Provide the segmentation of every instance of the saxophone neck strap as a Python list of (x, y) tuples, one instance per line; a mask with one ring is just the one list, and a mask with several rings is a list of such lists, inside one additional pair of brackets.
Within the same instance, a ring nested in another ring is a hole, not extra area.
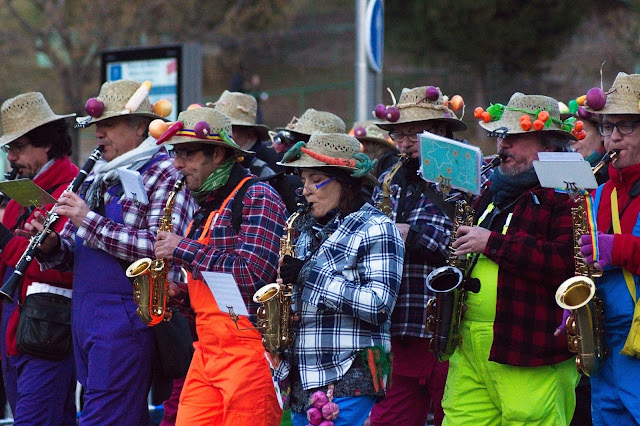
[[(611, 204), (612, 226), (615, 234), (621, 234), (620, 215), (619, 217), (618, 204), (617, 191), (615, 187), (614, 187), (611, 193)], [(623, 275), (631, 297), (635, 305), (637, 299), (635, 282), (631, 273), (626, 269), (622, 268)]]

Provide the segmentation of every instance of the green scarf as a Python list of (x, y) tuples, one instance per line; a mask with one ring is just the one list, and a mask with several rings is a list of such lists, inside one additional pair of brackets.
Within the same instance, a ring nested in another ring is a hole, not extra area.
[(214, 172), (209, 176), (198, 190), (192, 192), (193, 197), (199, 205), (204, 201), (210, 192), (219, 188), (226, 184), (229, 178), (232, 167), (235, 162), (235, 158), (231, 158), (214, 170)]

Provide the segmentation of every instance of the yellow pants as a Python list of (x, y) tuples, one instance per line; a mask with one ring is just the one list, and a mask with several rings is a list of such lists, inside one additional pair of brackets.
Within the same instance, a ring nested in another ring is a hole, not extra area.
[(472, 321), (464, 320), (461, 326), (462, 344), (450, 359), (449, 370), (442, 405), (445, 415), (443, 425), (551, 425), (556, 426), (569, 425), (575, 408), (575, 388), (579, 379), (575, 364), (575, 358), (553, 365), (538, 367), (518, 367), (496, 363), (488, 360), (493, 338), (493, 323), (486, 321)]

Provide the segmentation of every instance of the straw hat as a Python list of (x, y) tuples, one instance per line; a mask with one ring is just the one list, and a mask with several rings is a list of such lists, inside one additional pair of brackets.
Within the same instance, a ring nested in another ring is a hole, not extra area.
[(129, 114), (138, 115), (154, 119), (166, 119), (154, 113), (152, 104), (150, 102), (148, 94), (145, 95), (140, 104), (134, 111), (130, 111), (124, 107), (134, 94), (142, 85), (138, 82), (127, 80), (118, 80), (116, 81), (103, 83), (99, 95), (95, 98), (89, 100), (87, 104), (93, 100), (103, 103), (102, 112), (87, 111), (89, 115), (84, 117), (80, 117), (76, 120), (81, 127), (85, 127), (105, 119)]
[[(221, 146), (233, 149), (237, 156), (248, 155), (255, 154), (251, 151), (244, 150), (234, 142), (230, 135), (232, 129), (231, 120), (224, 114), (219, 111), (206, 107), (200, 107), (182, 111), (179, 115), (176, 123), (182, 123), (182, 128), (178, 130), (174, 130), (170, 135), (163, 135), (159, 140), (162, 145), (166, 144), (175, 145), (183, 143), (202, 143)], [(176, 126), (171, 125), (169, 131)]]
[(0, 109), (1, 120), (4, 133), (0, 140), (0, 146), (5, 145), (19, 138), (34, 129), (50, 122), (76, 116), (76, 114), (58, 115), (53, 112), (44, 97), (40, 92), (28, 92), (4, 101)]
[[(439, 88), (431, 86), (423, 86), (410, 89), (406, 88), (403, 89), (397, 104), (395, 104), (399, 111), (399, 118), (395, 121), (384, 120), (376, 123), (380, 128), (390, 131), (397, 125), (407, 123), (437, 120), (447, 123), (453, 132), (467, 130), (466, 124), (456, 117), (455, 113), (448, 107), (448, 100), (446, 100)], [(437, 92), (437, 100), (430, 100), (426, 98), (427, 89), (433, 87)]]
[(375, 165), (377, 161), (371, 161), (365, 154), (360, 151), (360, 142), (355, 138), (344, 133), (328, 133), (314, 132), (307, 143), (298, 141), (283, 157), (279, 165), (296, 168), (316, 168), (321, 169), (334, 167), (350, 172), (353, 178), (361, 178), (369, 185), (377, 185), (377, 179), (369, 173)]
[[(293, 117), (292, 121), (283, 129), (293, 132), (306, 135), (310, 135), (316, 131), (326, 133), (346, 133), (346, 126), (344, 122), (341, 118), (334, 114), (309, 108), (303, 114), (300, 118)], [(275, 130), (283, 130), (281, 127)]]
[[(527, 133), (538, 131), (551, 132), (568, 139), (574, 140), (578, 139), (570, 132), (573, 126), (573, 120), (569, 119), (564, 121), (560, 119), (560, 115), (558, 101), (550, 97), (541, 95), (527, 95), (517, 92), (512, 95), (506, 107), (501, 104), (493, 104), (486, 110), (490, 117), (490, 121), (485, 122), (484, 120), (479, 121), (479, 125), (483, 128), (498, 135), (501, 133), (508, 135)], [(542, 122), (543, 126), (540, 130), (535, 130), (534, 125), (538, 118), (538, 114), (545, 110), (548, 114), (548, 119)], [(528, 120), (528, 125), (522, 122), (521, 119), (526, 121), (524, 115)]]
[(587, 103), (584, 104), (584, 107), (587, 111), (598, 114), (640, 114), (640, 74), (627, 74), (620, 71), (617, 75), (611, 88), (606, 94), (606, 101), (604, 107), (598, 110), (589, 107)]
[(208, 108), (210, 106), (226, 115), (230, 118), (232, 126), (252, 127), (258, 132), (260, 141), (269, 139), (268, 133), (269, 129), (265, 124), (256, 124), (257, 108), (258, 108), (256, 99), (253, 96), (239, 92), (230, 92), (225, 90), (216, 102), (207, 103)]
[(389, 139), (388, 132), (382, 129), (372, 121), (361, 121), (354, 123), (353, 127), (349, 133), (361, 142), (369, 142), (377, 144), (389, 149), (397, 150), (396, 144)]

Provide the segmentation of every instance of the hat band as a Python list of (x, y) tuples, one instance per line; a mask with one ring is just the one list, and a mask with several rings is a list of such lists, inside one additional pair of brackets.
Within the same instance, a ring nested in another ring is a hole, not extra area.
[(334, 157), (313, 151), (305, 147), (305, 143), (301, 141), (295, 144), (284, 156), (282, 162), (286, 163), (294, 161), (299, 159), (303, 153), (318, 161), (322, 162), (329, 166), (333, 166), (346, 167), (356, 169), (350, 176), (357, 177), (362, 177), (372, 170), (378, 160), (371, 161), (367, 155), (360, 152), (352, 155), (352, 158), (348, 158)]
[(198, 139), (203, 139), (215, 141), (226, 141), (218, 134), (202, 135), (196, 135), (195, 131), (190, 129), (183, 129), (177, 132), (176, 132), (174, 136), (184, 136), (193, 138)]

